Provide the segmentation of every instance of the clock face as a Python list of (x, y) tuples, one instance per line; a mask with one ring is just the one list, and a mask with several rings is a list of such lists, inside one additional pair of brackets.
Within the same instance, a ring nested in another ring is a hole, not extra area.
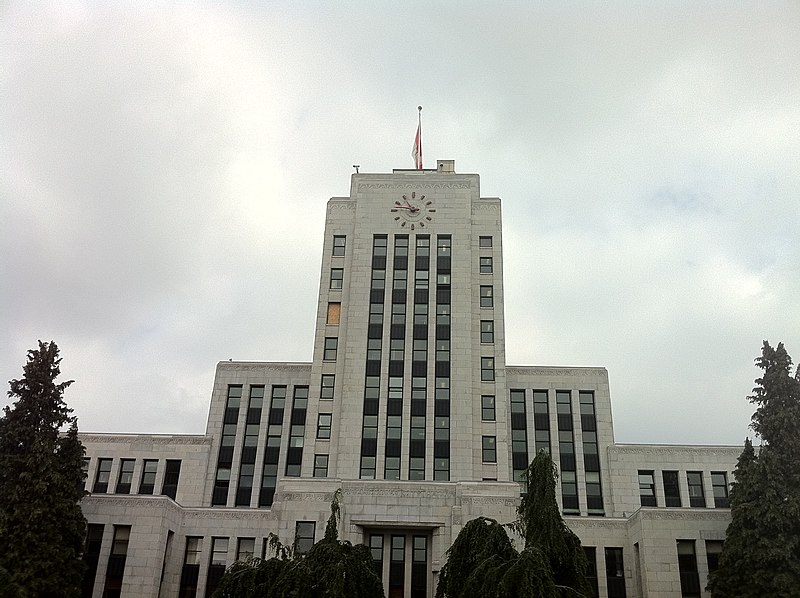
[(432, 218), (436, 211), (431, 200), (426, 199), (425, 195), (417, 195), (415, 191), (408, 195), (403, 195), (401, 200), (396, 200), (390, 210), (394, 216), (394, 220), (398, 223), (401, 228), (407, 228), (414, 230), (417, 228), (423, 228), (432, 221)]

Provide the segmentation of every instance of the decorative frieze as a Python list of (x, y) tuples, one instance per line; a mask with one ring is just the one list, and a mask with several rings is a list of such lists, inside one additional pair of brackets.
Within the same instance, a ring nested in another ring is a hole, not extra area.
[(519, 502), (518, 499), (498, 497), (464, 497), (460, 500), (462, 505), (496, 505), (507, 506), (516, 508)]
[(469, 189), (473, 186), (469, 183), (462, 183), (456, 182), (440, 183), (424, 182), (403, 184), (401, 183), (369, 183), (363, 182), (358, 184), (357, 189), (359, 193), (370, 190), (385, 189), (427, 189), (431, 190), (444, 189)]
[(145, 435), (141, 436), (107, 434), (88, 434), (80, 433), (79, 438), (82, 443), (91, 444), (97, 443), (124, 444), (129, 444), (147, 446), (155, 444), (162, 445), (211, 445), (211, 437), (194, 435), (158, 436)]
[(312, 364), (308, 363), (287, 364), (273, 363), (255, 363), (251, 364), (231, 362), (221, 362), (218, 366), (220, 370), (229, 371), (253, 371), (265, 373), (274, 372), (282, 372), (305, 373), (309, 372)]
[(355, 210), (355, 200), (346, 199), (344, 200), (333, 200), (328, 203), (328, 211), (339, 210)]
[(722, 459), (728, 461), (737, 457), (742, 448), (733, 446), (728, 449), (722, 447), (716, 448), (673, 446), (623, 445), (616, 444), (609, 447), (609, 457), (615, 462), (628, 455), (664, 457), (669, 461), (682, 460), (686, 457), (701, 457), (707, 460)]
[(276, 495), (276, 502), (288, 502), (292, 501), (313, 502), (331, 502), (333, 499), (333, 493), (314, 493), (310, 492), (306, 493), (293, 492), (289, 493)]
[(603, 368), (551, 368), (534, 366), (516, 367), (505, 367), (506, 375), (527, 376), (551, 376), (556, 377), (567, 376), (571, 377), (582, 376), (589, 376), (606, 377), (606, 370)]
[(343, 488), (343, 494), (346, 503), (346, 498), (352, 496), (380, 496), (410, 498), (441, 499), (446, 499), (455, 500), (455, 490), (425, 489), (417, 489), (400, 486), (378, 487), (354, 487), (345, 485)]

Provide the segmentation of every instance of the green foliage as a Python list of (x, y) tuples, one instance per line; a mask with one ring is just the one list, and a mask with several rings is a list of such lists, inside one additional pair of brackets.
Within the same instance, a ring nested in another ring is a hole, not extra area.
[(441, 570), (436, 594), (437, 598), (458, 598), (462, 596), (480, 596), (484, 579), (496, 582), (500, 576), (500, 569), (519, 557), (518, 553), (514, 548), (504, 528), (494, 519), (479, 517), (466, 523), (447, 553), (448, 560)]
[(254, 559), (236, 563), (226, 572), (215, 593), (213, 598), (384, 598), (381, 579), (376, 575), (369, 549), (363, 545), (356, 545), (338, 540), (338, 527), (341, 510), (341, 491), (337, 490), (331, 505), (331, 511), (323, 539), (318, 542), (304, 555), (291, 555), (272, 533), (268, 544), (277, 556), (268, 560)]
[(765, 596), (780, 598), (797, 597), (800, 586), (800, 459), (800, 374), (791, 375), (791, 359), (781, 343), (774, 350), (766, 341), (756, 364), (765, 371), (749, 399), (758, 406), (752, 418), (751, 428), (761, 436), (762, 443), (757, 457), (749, 438), (738, 461), (730, 496), (732, 520), (728, 528), (718, 571), (710, 576), (708, 589), (714, 596), (740, 598), (759, 598)]
[(267, 560), (256, 558), (251, 558), (245, 561), (237, 561), (226, 571), (214, 595), (216, 597), (261, 597), (268, 598), (279, 594), (269, 592), (286, 568), (288, 561), (277, 558), (271, 558)]
[[(72, 381), (56, 384), (55, 379), (60, 373), (59, 350), (54, 342), (40, 343), (38, 350), (29, 351), (23, 379), (10, 381), (9, 397), (18, 399), (11, 408), (6, 407), (0, 420), (0, 547), (0, 568), (7, 575), (6, 586), (16, 585), (20, 597), (79, 596), (84, 567), (82, 556), (86, 525), (79, 503), (83, 495), (83, 463), (84, 449), (79, 440), (76, 419), (63, 401), (62, 394)], [(67, 434), (60, 434), (60, 430), (69, 424)]]
[(556, 485), (557, 473), (555, 465), (548, 452), (540, 451), (527, 469), (525, 476), (527, 481), (528, 491), (522, 499), (518, 511), (521, 531), (525, 541), (525, 548), (538, 548), (548, 561), (556, 585), (572, 588), (586, 594), (590, 592), (586, 576), (588, 565), (580, 540), (567, 526), (560, 514), (556, 500)]
[(556, 469), (548, 453), (541, 451), (528, 467), (526, 474), (528, 490), (518, 509), (518, 520), (510, 526), (524, 538), (525, 549), (517, 553), (503, 526), (494, 520), (481, 517), (469, 521), (461, 531), (447, 553), (448, 561), (441, 569), (436, 598), (465, 598), (477, 596), (489, 598), (510, 598), (520, 596), (547, 598), (589, 595), (589, 590), (586, 578), (587, 562), (578, 538), (565, 524), (558, 509), (555, 491)]

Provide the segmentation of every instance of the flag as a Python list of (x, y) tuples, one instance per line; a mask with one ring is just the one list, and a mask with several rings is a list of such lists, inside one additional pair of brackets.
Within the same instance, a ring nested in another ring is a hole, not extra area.
[(418, 126), (411, 155), (414, 160), (416, 169), (423, 169), (422, 143), (421, 124), (420, 122)]

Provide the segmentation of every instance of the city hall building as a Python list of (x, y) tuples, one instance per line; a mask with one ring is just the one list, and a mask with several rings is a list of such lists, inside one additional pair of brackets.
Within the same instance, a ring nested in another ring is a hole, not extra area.
[(82, 434), (87, 451), (87, 494), (81, 506), (89, 523), (84, 597), (210, 597), (226, 567), (247, 556), (270, 557), (267, 538), (271, 532), (301, 553), (322, 537), (334, 492), (341, 488), (341, 539), (369, 545), (388, 597), (433, 597), (444, 554), (466, 522), (481, 515), (510, 523), (520, 500), (520, 476), (538, 450), (548, 450), (559, 468), (558, 501), (568, 525), (580, 537), (590, 562), (590, 572), (597, 597), (703, 596), (709, 569), (714, 569), (729, 520), (728, 489), (740, 447), (617, 444), (614, 440), (608, 372), (602, 367), (543, 367), (506, 364), (501, 201), (480, 195), (478, 175), (456, 173), (452, 161), (442, 160), (435, 169), (352, 174), (350, 195), (328, 200), (313, 355), (309, 363), (221, 361), (217, 366), (206, 431), (203, 435)]

